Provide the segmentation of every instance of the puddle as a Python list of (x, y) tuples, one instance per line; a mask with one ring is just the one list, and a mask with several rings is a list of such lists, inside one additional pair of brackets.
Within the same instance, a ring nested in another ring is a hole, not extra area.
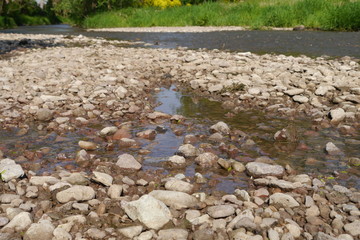
[[(106, 142), (96, 134), (101, 128), (114, 123), (95, 124), (66, 133), (60, 136), (54, 132), (38, 131), (31, 127), (29, 131), (23, 136), (17, 136), (19, 129), (0, 130), (0, 149), (9, 157), (26, 166), (39, 174), (52, 171), (59, 165), (71, 170), (77, 168), (74, 161), (76, 152), (80, 150), (77, 144), (79, 140), (91, 140), (101, 145), (98, 151), (92, 152), (103, 161), (116, 161), (119, 154), (128, 153), (138, 156), (140, 149), (149, 151), (148, 155), (142, 155), (144, 170), (154, 171), (162, 170), (164, 174), (172, 174), (182, 173), (193, 178), (196, 172), (202, 173), (209, 181), (198, 190), (209, 192), (216, 190), (231, 193), (237, 188), (248, 188), (248, 179), (245, 173), (240, 173), (219, 169), (213, 171), (198, 168), (194, 163), (189, 163), (185, 169), (175, 169), (168, 166), (165, 161), (176, 152), (186, 134), (192, 134), (198, 136), (203, 136), (196, 146), (207, 143), (209, 148), (221, 157), (229, 158), (228, 154), (221, 150), (219, 143), (208, 141), (209, 127), (218, 121), (224, 121), (233, 129), (240, 130), (248, 134), (248, 138), (254, 141), (256, 145), (244, 146), (246, 139), (225, 140), (225, 147), (232, 145), (239, 150), (232, 158), (244, 163), (251, 161), (260, 156), (267, 156), (273, 159), (278, 163), (284, 165), (288, 164), (301, 173), (321, 175), (326, 179), (334, 179), (339, 183), (349, 187), (360, 189), (360, 168), (349, 168), (346, 163), (346, 157), (360, 157), (360, 149), (358, 144), (345, 144), (345, 140), (349, 138), (342, 135), (335, 129), (331, 128), (316, 132), (311, 129), (312, 125), (310, 119), (296, 119), (292, 121), (254, 111), (241, 112), (229, 117), (228, 112), (222, 107), (221, 103), (177, 91), (175, 87), (163, 88), (156, 96), (157, 100), (160, 104), (155, 110), (170, 114), (179, 114), (188, 118), (184, 124), (170, 124), (168, 120), (161, 124), (145, 125), (135, 121), (131, 133), (134, 137), (138, 132), (148, 129), (159, 129), (156, 139), (152, 141), (135, 138), (140, 144), (139, 148), (130, 149), (116, 148), (112, 150), (106, 150)], [(289, 126), (295, 129), (299, 140), (294, 143), (278, 143), (273, 141), (273, 136), (276, 131)], [(345, 154), (341, 156), (331, 157), (324, 152), (324, 147), (329, 140), (335, 143)], [(360, 140), (360, 135), (350, 137), (355, 140)], [(94, 169), (86, 169), (90, 171)]]

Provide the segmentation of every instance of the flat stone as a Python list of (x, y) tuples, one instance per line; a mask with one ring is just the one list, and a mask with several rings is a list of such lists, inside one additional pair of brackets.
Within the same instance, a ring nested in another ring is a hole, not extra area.
[(271, 195), (269, 199), (270, 199), (270, 204), (280, 205), (280, 206), (285, 208), (290, 207), (288, 208), (296, 207), (300, 206), (298, 202), (291, 196), (286, 194), (280, 193), (276, 193), (272, 195)]
[(48, 121), (52, 119), (53, 117), (53, 113), (54, 115), (53, 111), (49, 110), (50, 109), (41, 108), (37, 110), (36, 115), (37, 120), (42, 121)]
[(178, 150), (179, 154), (180, 154), (186, 158), (193, 157), (195, 157), (199, 155), (200, 153), (198, 149), (192, 145), (190, 144), (183, 144), (185, 145), (181, 145)]
[(32, 176), (29, 181), (31, 185), (41, 186), (45, 184), (45, 183), (49, 185), (53, 185), (59, 182), (60, 182), (60, 180), (52, 176)]
[(182, 192), (174, 191), (159, 190), (155, 190), (151, 192), (148, 194), (159, 200), (163, 202), (168, 206), (175, 209), (191, 208), (196, 206), (198, 204), (198, 200), (194, 197), (186, 193)]
[(218, 205), (214, 206), (208, 207), (207, 212), (212, 218), (224, 218), (232, 215), (235, 213), (235, 209), (233, 206), (229, 205)]
[(325, 147), (326, 152), (330, 155), (338, 155), (342, 154), (342, 152), (336, 145), (331, 142), (328, 142)]
[(165, 183), (165, 188), (166, 190), (175, 191), (181, 192), (190, 193), (193, 191), (193, 185), (184, 181), (177, 179), (173, 178)]
[(6, 193), (0, 195), (0, 202), (4, 204), (6, 204), (10, 203), (14, 200), (16, 199), (20, 199), (20, 195), (14, 194), (4, 194)]
[(61, 191), (56, 194), (56, 199), (61, 203), (65, 203), (71, 201), (84, 201), (93, 199), (95, 196), (95, 192), (93, 188), (88, 186), (81, 186), (77, 185), (69, 188), (65, 190)]
[(291, 90), (284, 91), (284, 93), (290, 96), (298, 95), (304, 93), (304, 89), (295, 88), (293, 89), (289, 89)]
[(189, 235), (187, 230), (183, 229), (174, 228), (170, 229), (160, 230), (158, 233), (158, 240), (170, 240), (168, 239), (175, 240), (187, 240)]
[(121, 168), (128, 169), (132, 169), (137, 170), (141, 169), (142, 166), (132, 155), (128, 154), (123, 154), (119, 156), (116, 165), (120, 167)]
[(122, 207), (128, 216), (134, 221), (138, 220), (146, 226), (146, 227), (157, 230), (163, 227), (167, 223), (171, 220), (172, 216), (170, 211), (163, 202), (160, 201), (150, 195), (144, 195), (136, 201), (122, 203)]
[(309, 98), (305, 96), (304, 96), (297, 95), (293, 96), (293, 101), (300, 103), (307, 103), (309, 100)]
[(6, 182), (10, 181), (10, 180), (18, 178), (24, 175), (24, 171), (23, 171), (22, 167), (13, 160), (8, 158), (4, 159), (3, 158), (0, 162), (0, 167), (1, 179)]
[(282, 176), (284, 173), (284, 169), (282, 166), (278, 165), (272, 165), (264, 163), (258, 162), (249, 162), (251, 163), (247, 163), (246, 166), (245, 166), (250, 175), (255, 177), (268, 176)]
[(75, 185), (88, 185), (90, 182), (88, 178), (81, 173), (71, 173), (70, 176), (64, 177), (61, 180), (70, 184)]
[(118, 229), (117, 231), (124, 236), (128, 238), (132, 239), (137, 236), (142, 232), (143, 228), (141, 225), (137, 225), (139, 226), (132, 226)]
[(93, 180), (102, 184), (106, 186), (111, 186), (113, 181), (113, 177), (108, 174), (95, 171), (93, 171), (94, 177), (92, 178)]
[(314, 240), (338, 240), (337, 238), (329, 235), (322, 232), (319, 232), (315, 235)]
[(101, 136), (113, 135), (114, 134), (118, 131), (118, 128), (114, 126), (110, 126), (112, 127), (106, 127), (101, 130), (100, 133)]
[(97, 144), (93, 143), (94, 142), (84, 141), (79, 141), (78, 144), (80, 147), (81, 148), (87, 150), (96, 150), (97, 148)]
[(96, 228), (92, 228), (88, 229), (85, 233), (86, 236), (91, 237), (91, 239), (100, 240), (105, 239), (106, 235), (106, 232), (98, 229)]

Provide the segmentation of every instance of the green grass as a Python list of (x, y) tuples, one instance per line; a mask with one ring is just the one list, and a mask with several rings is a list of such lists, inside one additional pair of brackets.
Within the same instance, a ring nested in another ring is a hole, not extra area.
[(3, 28), (14, 28), (14, 27), (22, 25), (22, 26), (39, 25), (46, 25), (51, 24), (50, 20), (46, 17), (42, 16), (31, 16), (25, 15), (21, 14), (23, 15), (18, 15), (14, 17), (4, 17), (0, 16), (0, 29)]
[(327, 30), (335, 30), (356, 31), (360, 30), (360, 1), (346, 0), (247, 0), (247, 1), (236, 3), (223, 3), (219, 2), (211, 3), (206, 3), (199, 5), (176, 7), (163, 10), (152, 8), (129, 8), (116, 11), (99, 13), (86, 18), (83, 23), (83, 27), (90, 28), (119, 27), (140, 27), (163, 26), (246, 26), (255, 29), (270, 27), (293, 27), (299, 25), (304, 25), (309, 28), (313, 28)]
[(6, 17), (0, 16), (0, 29), (7, 28), (12, 28), (16, 26), (16, 24), (13, 18), (9, 17)]

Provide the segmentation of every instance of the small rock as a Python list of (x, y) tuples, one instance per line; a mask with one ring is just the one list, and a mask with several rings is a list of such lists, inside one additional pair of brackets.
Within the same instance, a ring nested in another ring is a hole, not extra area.
[(194, 197), (188, 194), (183, 192), (173, 191), (157, 190), (152, 191), (148, 194), (150, 195), (166, 204), (168, 206), (175, 209), (179, 209), (195, 207), (198, 203), (198, 200)]
[(127, 227), (118, 229), (118, 232), (124, 236), (128, 238), (132, 239), (137, 236), (142, 232), (143, 228), (142, 226), (129, 226), (131, 227)]
[(123, 154), (118, 157), (118, 160), (116, 164), (118, 166), (121, 168), (128, 169), (133, 169), (137, 170), (141, 169), (142, 166), (141, 165), (132, 155), (128, 154)]
[(344, 228), (346, 232), (355, 237), (358, 236), (360, 236), (360, 220), (356, 220), (356, 221), (344, 225)]
[(13, 229), (18, 232), (20, 232), (26, 230), (32, 223), (32, 221), (30, 213), (26, 212), (22, 212), (18, 214), (8, 223), (8, 224), (4, 226), (2, 230), (9, 229)]
[(168, 159), (169, 162), (176, 164), (184, 164), (186, 163), (186, 159), (184, 157), (176, 155), (173, 156)]
[(185, 157), (187, 158), (190, 157), (194, 157), (198, 156), (200, 152), (199, 151), (197, 148), (190, 144), (185, 144), (181, 146), (180, 146), (178, 150), (179, 154), (180, 154)]
[(202, 167), (210, 167), (214, 166), (217, 162), (218, 158), (215, 154), (208, 152), (200, 154), (198, 157), (195, 158), (195, 162), (201, 166)]
[(92, 178), (93, 180), (102, 184), (106, 186), (111, 186), (113, 181), (113, 177), (108, 174), (95, 171), (93, 171), (94, 177)]
[(56, 198), (60, 203), (64, 203), (75, 200), (76, 201), (84, 201), (92, 199), (95, 197), (95, 193), (94, 189), (88, 186), (74, 186), (62, 191), (61, 191), (56, 194)]
[(284, 93), (290, 96), (299, 95), (303, 93), (304, 93), (304, 89), (295, 88), (293, 89), (289, 89), (291, 90), (284, 91)]
[(346, 115), (345, 110), (341, 108), (337, 108), (332, 110), (331, 109), (330, 114), (331, 122), (337, 123), (343, 121)]
[(229, 205), (218, 205), (216, 206), (208, 207), (207, 212), (212, 218), (224, 218), (232, 215), (235, 213), (235, 209), (233, 206)]
[(23, 171), (22, 167), (13, 160), (8, 158), (4, 159), (3, 158), (0, 162), (0, 167), (1, 179), (6, 182), (10, 181), (10, 180), (18, 178), (24, 175), (24, 171)]
[(285, 208), (290, 207), (288, 208), (297, 207), (299, 206), (299, 204), (294, 198), (289, 195), (281, 193), (276, 193), (272, 195), (271, 195), (269, 199), (270, 200), (269, 203), (271, 204), (275, 204), (280, 205), (280, 206)]
[(157, 135), (156, 131), (152, 129), (148, 129), (148, 130), (143, 131), (136, 134), (136, 136), (140, 138), (152, 140), (155, 139), (156, 135)]
[(210, 129), (213, 132), (219, 132), (223, 134), (228, 135), (230, 133), (230, 129), (227, 124), (221, 121), (217, 123), (216, 124), (211, 126)]
[(115, 199), (120, 198), (120, 197), (122, 193), (123, 189), (124, 188), (120, 185), (115, 184), (110, 186), (107, 193), (108, 195), (111, 199)]
[(193, 191), (193, 185), (191, 184), (178, 179), (173, 178), (173, 179), (170, 180), (166, 182), (165, 187), (166, 190), (175, 191), (181, 192), (190, 193)]
[(31, 225), (24, 235), (24, 240), (40, 240), (38, 239), (47, 240), (52, 240), (53, 236), (54, 227), (51, 222), (47, 220), (43, 220), (38, 223), (31, 224)]
[(336, 145), (331, 142), (328, 142), (326, 145), (325, 149), (328, 154), (331, 155), (337, 155), (342, 154), (342, 152)]
[(85, 233), (85, 235), (86, 235), (92, 239), (100, 240), (105, 239), (106, 236), (106, 232), (104, 231), (102, 231), (96, 228), (92, 228), (88, 229)]
[(118, 131), (118, 128), (114, 126), (110, 127), (106, 127), (101, 130), (100, 133), (101, 136), (113, 135), (114, 134)]
[(53, 111), (49, 110), (50, 109), (41, 108), (37, 110), (36, 114), (36, 118), (40, 121), (48, 121), (52, 119), (53, 117)]
[(309, 100), (309, 98), (305, 96), (304, 96), (297, 95), (293, 96), (293, 101), (300, 103), (307, 103)]
[(282, 166), (278, 165), (273, 165), (257, 162), (251, 162), (247, 164), (246, 163), (246, 168), (250, 175), (255, 177), (268, 176), (280, 176), (284, 175), (285, 170), (284, 169)]
[(179, 229), (174, 228), (170, 229), (160, 230), (158, 233), (158, 240), (187, 240), (188, 238), (188, 231), (184, 229)]
[(87, 141), (79, 141), (78, 146), (79, 144), (80, 148), (87, 150), (95, 150), (97, 149), (97, 145), (95, 143)]

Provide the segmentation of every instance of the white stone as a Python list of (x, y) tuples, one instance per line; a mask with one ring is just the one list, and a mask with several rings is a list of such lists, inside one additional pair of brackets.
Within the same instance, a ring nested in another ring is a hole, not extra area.
[(191, 208), (196, 206), (198, 204), (198, 200), (195, 197), (183, 192), (173, 191), (159, 190), (155, 190), (151, 192), (148, 194), (159, 200), (163, 202), (168, 206), (175, 209)]
[(344, 119), (346, 115), (345, 111), (343, 111), (345, 110), (341, 108), (337, 108), (330, 111), (330, 117), (332, 122), (339, 122), (343, 120), (344, 120)]
[(269, 199), (270, 199), (270, 204), (277, 204), (281, 206), (287, 208), (285, 207), (290, 207), (290, 208), (294, 207), (298, 207), (299, 205), (299, 203), (291, 196), (286, 194), (280, 193), (276, 193), (272, 195), (271, 195)]
[(3, 158), (0, 162), (0, 167), (1, 179), (6, 182), (10, 181), (10, 180), (18, 178), (24, 175), (24, 171), (23, 171), (22, 167), (13, 160), (8, 158), (4, 159)]
[(128, 154), (123, 154), (119, 156), (116, 165), (120, 167), (120, 168), (131, 169), (137, 170), (141, 169), (142, 166), (141, 165), (132, 155)]
[(215, 124), (210, 127), (210, 130), (214, 132), (219, 132), (223, 134), (228, 135), (230, 133), (230, 129), (227, 124), (221, 121)]
[(92, 199), (95, 197), (95, 192), (93, 188), (88, 186), (80, 186), (76, 185), (65, 190), (61, 191), (56, 194), (56, 199), (61, 203), (65, 203), (71, 201), (84, 201)]
[(122, 193), (123, 189), (121, 185), (113, 184), (115, 185), (111, 185), (108, 190), (108, 195), (111, 199), (115, 199), (120, 198), (120, 197)]
[(158, 230), (171, 220), (172, 216), (170, 211), (163, 202), (160, 201), (150, 195), (144, 195), (136, 201), (128, 202), (122, 202), (122, 207), (128, 216), (134, 221), (138, 220), (142, 223), (147, 227), (153, 229)]
[(140, 224), (139, 226), (132, 226), (118, 229), (118, 232), (124, 236), (128, 238), (132, 239), (137, 236), (142, 232), (143, 228)]
[(207, 212), (212, 218), (224, 218), (232, 215), (235, 213), (235, 209), (233, 206), (229, 205), (218, 205), (214, 206), (208, 207)]
[(126, 95), (128, 92), (129, 91), (125, 88), (121, 86), (119, 86), (115, 91), (115, 93), (117, 96), (118, 97), (121, 99), (123, 99)]
[(40, 240), (38, 239), (47, 240), (52, 240), (53, 236), (54, 227), (51, 222), (47, 220), (43, 220), (38, 223), (33, 223), (24, 234), (24, 240)]
[(289, 89), (291, 90), (284, 91), (284, 93), (290, 96), (298, 95), (304, 93), (304, 89), (295, 88), (293, 89)]
[(45, 183), (49, 185), (53, 185), (59, 182), (60, 182), (60, 180), (52, 176), (32, 176), (29, 181), (29, 183), (33, 185), (40, 186), (44, 185)]
[(118, 129), (117, 127), (113, 126), (111, 127), (106, 127), (101, 130), (100, 133), (101, 136), (105, 136), (113, 134), (115, 134)]
[(188, 157), (194, 157), (198, 156), (200, 152), (199, 151), (197, 148), (190, 144), (184, 144), (179, 147), (178, 152), (182, 155), (187, 158)]
[(171, 157), (167, 160), (170, 162), (177, 164), (184, 164), (186, 163), (186, 159), (183, 157), (181, 156), (175, 155)]
[(3, 227), (3, 230), (8, 229), (13, 229), (18, 232), (20, 232), (26, 230), (32, 223), (32, 221), (30, 213), (26, 212), (22, 212), (18, 214), (8, 223), (8, 224)]
[(258, 162), (251, 162), (246, 164), (246, 168), (250, 175), (253, 176), (257, 177), (264, 176), (282, 176), (284, 173), (284, 169), (282, 166), (278, 165), (272, 165), (264, 163)]
[(161, 230), (158, 232), (158, 236), (157, 240), (187, 240), (188, 238), (188, 231), (184, 229), (181, 229), (174, 228), (170, 229)]
[(102, 184), (106, 186), (108, 186), (112, 185), (113, 179), (113, 177), (108, 174), (95, 171), (93, 171), (94, 177), (92, 178), (93, 180)]
[(307, 103), (309, 100), (309, 98), (305, 96), (295, 95), (294, 97), (293, 95), (293, 99), (295, 102), (302, 103)]
[(166, 190), (175, 191), (183, 192), (187, 193), (191, 193), (193, 190), (193, 185), (184, 181), (177, 179), (173, 178), (171, 179), (165, 183), (165, 188)]

